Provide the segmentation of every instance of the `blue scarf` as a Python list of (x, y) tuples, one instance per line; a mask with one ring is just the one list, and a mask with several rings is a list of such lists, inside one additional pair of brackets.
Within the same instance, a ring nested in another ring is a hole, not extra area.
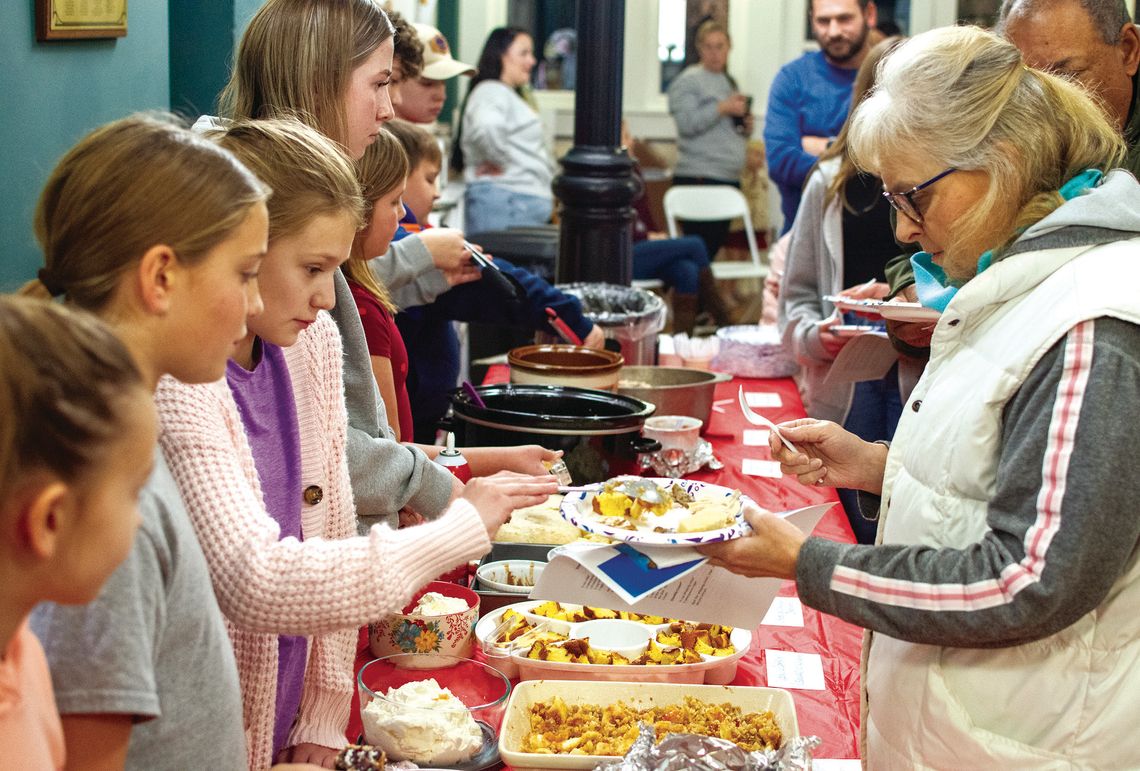
[[(921, 305), (943, 312), (964, 282), (954, 282), (949, 279), (942, 268), (934, 263), (930, 252), (920, 251), (913, 255), (910, 259), (914, 271), (916, 290)], [(1088, 169), (1067, 181), (1058, 191), (1061, 197), (1067, 201), (1087, 191), (1098, 184), (1103, 175), (1099, 170)], [(977, 274), (982, 273), (991, 266), (993, 259), (993, 250), (988, 250), (979, 257), (977, 264)]]

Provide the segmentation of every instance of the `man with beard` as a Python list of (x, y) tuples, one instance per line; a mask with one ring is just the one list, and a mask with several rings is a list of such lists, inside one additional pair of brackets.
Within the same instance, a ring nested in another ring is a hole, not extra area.
[(813, 0), (810, 9), (813, 34), (820, 46), (821, 51), (808, 53), (782, 67), (774, 80), (770, 91), (764, 132), (770, 176), (779, 190), (784, 218), (782, 234), (790, 229), (798, 207), (803, 183), (819, 155), (839, 131), (847, 116), (855, 74), (871, 45), (867, 35), (877, 22), (877, 8), (871, 0)]

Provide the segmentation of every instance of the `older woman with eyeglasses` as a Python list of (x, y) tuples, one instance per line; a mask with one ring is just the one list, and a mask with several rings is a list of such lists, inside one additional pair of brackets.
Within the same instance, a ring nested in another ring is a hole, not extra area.
[(906, 406), (891, 447), (865, 443), (832, 423), (810, 420), (787, 423), (782, 430), (800, 452), (771, 443), (772, 455), (803, 482), (855, 487), (881, 501), (878, 545), (847, 545), (808, 536), (773, 516), (749, 513), (755, 535), (704, 549), (714, 562), (741, 574), (795, 578), (802, 602), (867, 628), (863, 662), (863, 755), (869, 768), (1139, 768), (1140, 744), (1132, 740), (1140, 678), (1140, 474), (1140, 445), (1122, 428), (1140, 406), (1140, 184), (1117, 166), (1122, 142), (1092, 100), (1072, 82), (1025, 68), (1013, 45), (975, 27), (934, 29), (903, 44), (883, 62), (877, 90), (856, 111), (848, 138), (858, 163), (881, 178), (898, 215), (897, 236), (924, 249), (915, 259), (946, 304), (934, 334), (931, 361)]

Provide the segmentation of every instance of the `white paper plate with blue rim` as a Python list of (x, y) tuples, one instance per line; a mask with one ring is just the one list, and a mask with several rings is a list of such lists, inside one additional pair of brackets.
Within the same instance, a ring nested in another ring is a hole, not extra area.
[(877, 315), (889, 320), (912, 322), (924, 322), (937, 321), (942, 313), (936, 309), (923, 306), (919, 303), (903, 302), (890, 302), (881, 300), (865, 299), (856, 299), (835, 295), (829, 295), (822, 298), (831, 302), (841, 310)]
[[(667, 527), (667, 532), (659, 532), (648, 524), (638, 527), (620, 526), (608, 523), (592, 509), (593, 497), (603, 489), (601, 483), (593, 489), (568, 492), (562, 501), (561, 516), (575, 526), (590, 533), (605, 536), (617, 541), (656, 546), (688, 546), (732, 540), (752, 532), (743, 515), (745, 506), (756, 506), (755, 501), (741, 493), (732, 525), (713, 530), (681, 533), (673, 531)], [(692, 480), (662, 478), (630, 477), (634, 479), (652, 482), (667, 490), (674, 484), (678, 485), (694, 498), (716, 495), (731, 498), (737, 491), (723, 486)], [(662, 523), (670, 523), (678, 519), (667, 514), (654, 523), (658, 526)]]

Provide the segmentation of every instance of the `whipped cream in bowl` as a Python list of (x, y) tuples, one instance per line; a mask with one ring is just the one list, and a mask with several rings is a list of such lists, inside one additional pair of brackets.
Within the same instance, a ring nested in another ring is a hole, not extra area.
[(402, 653), (427, 654), (440, 654), (462, 658), (470, 657), (474, 643), (474, 629), (479, 613), (479, 596), (467, 587), (443, 581), (432, 581), (414, 594), (410, 602), (398, 613), (389, 614), (370, 625), (370, 650), (374, 656), (381, 657)]
[(480, 768), (497, 760), (497, 736), (510, 689), (510, 682), (501, 672), (478, 661), (439, 654), (396, 654), (371, 661), (360, 670), (357, 679), (360, 694), (361, 716), (366, 742), (382, 749), (391, 760), (409, 760), (421, 765), (444, 766), (457, 769)]

